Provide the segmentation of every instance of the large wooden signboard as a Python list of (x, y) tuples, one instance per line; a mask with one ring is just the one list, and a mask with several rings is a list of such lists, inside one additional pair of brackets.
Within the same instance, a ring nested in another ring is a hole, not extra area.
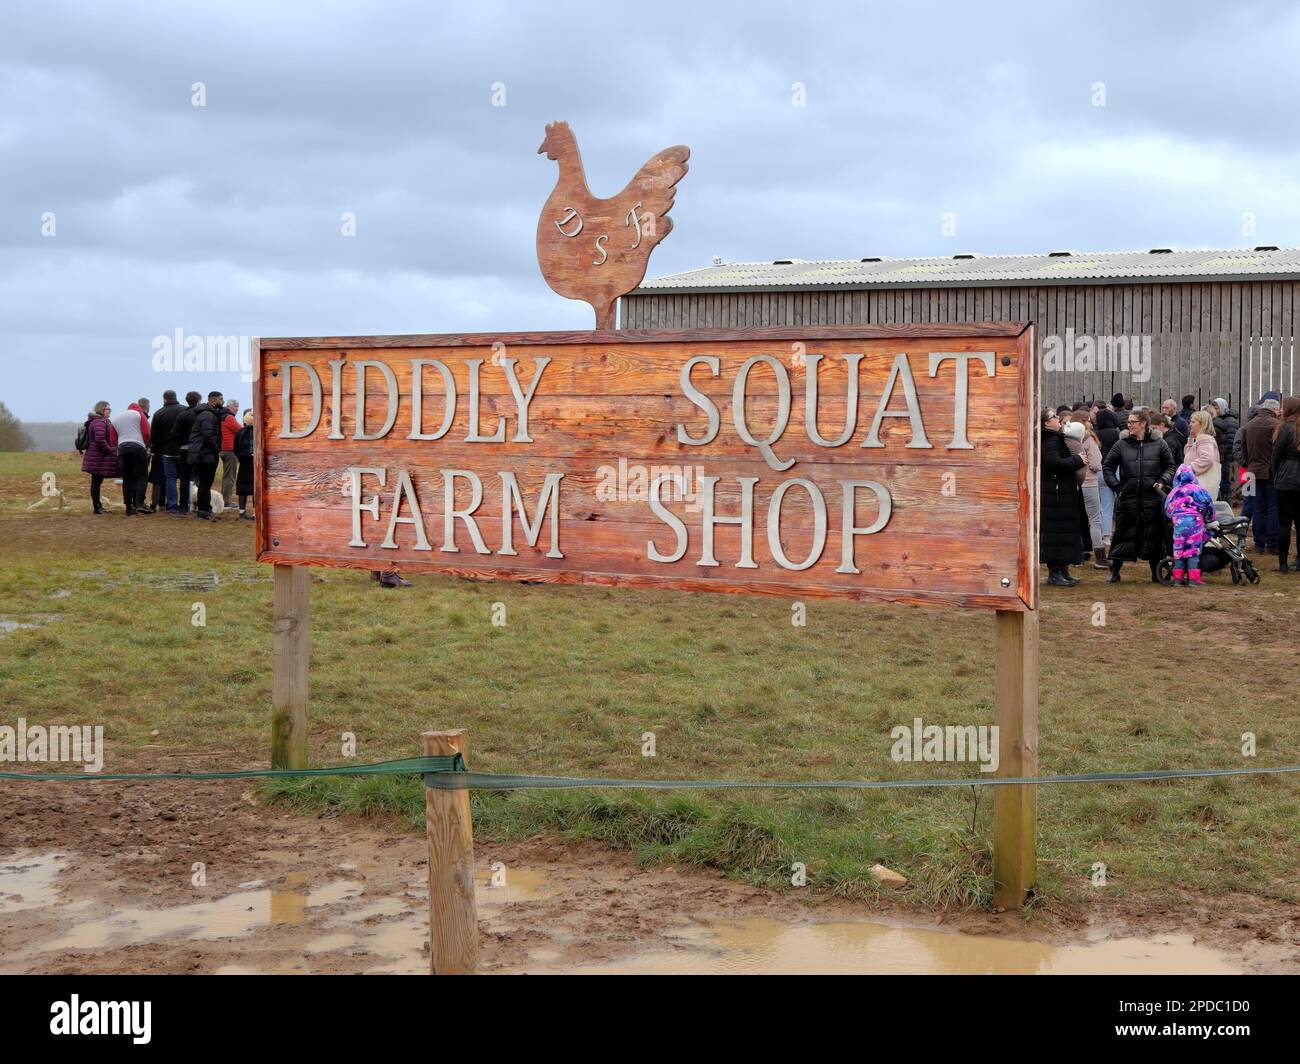
[(939, 603), (1017, 611), (1036, 608), (1036, 382), (1029, 325), (966, 324), (683, 332), (609, 332), (279, 339), (260, 340), (256, 397), (258, 425), (257, 538), (259, 559), (285, 565), (428, 571), (487, 578)]

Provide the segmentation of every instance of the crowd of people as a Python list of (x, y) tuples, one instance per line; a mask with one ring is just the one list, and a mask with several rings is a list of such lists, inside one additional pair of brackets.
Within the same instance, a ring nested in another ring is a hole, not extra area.
[[(1143, 408), (1117, 393), (1108, 404), (1102, 400), (1044, 410), (1041, 415), (1040, 561), (1048, 567), (1048, 584), (1071, 587), (1080, 581), (1069, 570), (1090, 556), (1093, 567), (1107, 571), (1109, 582), (1119, 582), (1124, 562), (1146, 560), (1156, 583), (1161, 559), (1173, 558), (1174, 585), (1202, 585), (1200, 562), (1209, 524), (1217, 518), (1215, 501), (1240, 502), (1258, 554), (1277, 556), (1279, 573), (1300, 571), (1300, 398), (1267, 391), (1241, 421), (1222, 397), (1198, 411), (1193, 395), (1163, 401), (1159, 410)], [(1293, 526), (1297, 533), (1297, 560), (1288, 565)]]
[(100, 490), (106, 478), (120, 478), (126, 516), (161, 512), (181, 516), (193, 511), (198, 519), (213, 520), (213, 488), (220, 470), (220, 497), (224, 508), (238, 507), (238, 517), (252, 520), (254, 433), (252, 410), (246, 411), (240, 419), (238, 401), (226, 402), (220, 391), (209, 392), (206, 403), (199, 392), (190, 391), (182, 406), (173, 390), (166, 390), (161, 407), (150, 418), (150, 400), (141, 397), (115, 416), (108, 400), (95, 403), (76, 439), (77, 449), (83, 454), (82, 471), (90, 475), (90, 491), (95, 515), (105, 513)]

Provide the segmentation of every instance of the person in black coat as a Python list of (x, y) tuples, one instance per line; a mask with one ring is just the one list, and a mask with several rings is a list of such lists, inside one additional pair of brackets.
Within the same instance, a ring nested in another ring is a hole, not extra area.
[(1069, 573), (1069, 565), (1083, 563), (1079, 518), (1081, 505), (1078, 482), (1075, 472), (1084, 465), (1083, 456), (1070, 453), (1061, 429), (1060, 419), (1055, 412), (1046, 409), (1041, 416), (1041, 439), (1040, 454), (1041, 476), (1040, 507), (1040, 561), (1049, 568), (1048, 584), (1055, 586), (1073, 586), (1080, 581)]
[(1183, 463), (1187, 441), (1187, 437), (1166, 414), (1154, 414), (1150, 417), (1148, 432), (1152, 438), (1161, 439), (1169, 449), (1174, 462), (1175, 470)]
[(1157, 582), (1158, 563), (1165, 550), (1164, 491), (1170, 487), (1175, 469), (1172, 455), (1163, 440), (1148, 437), (1149, 418), (1146, 412), (1130, 412), (1127, 424), (1128, 434), (1119, 440), (1103, 460), (1103, 473), (1106, 483), (1116, 495), (1115, 529), (1110, 551), (1111, 569), (1108, 582), (1118, 582), (1123, 561), (1130, 560), (1149, 560), (1152, 581)]
[(192, 473), (189, 466), (188, 455), (188, 443), (201, 396), (197, 391), (189, 391), (186, 396), (187, 405), (174, 419), (165, 454), (174, 456), (174, 461), (178, 495), (176, 513), (184, 516), (190, 511)]
[[(149, 481), (154, 485), (152, 503), (155, 509), (163, 506), (169, 513), (177, 510), (174, 453), (169, 449), (174, 423), (184, 408), (179, 404), (174, 390), (166, 390), (163, 394), (163, 404), (153, 415), (150, 427), (150, 444), (152, 459)], [(169, 472), (167, 460), (170, 456), (173, 460)]]
[(225, 407), (222, 393), (214, 391), (209, 393), (208, 402), (196, 408), (188, 443), (188, 466), (195, 473), (198, 492), (196, 503), (196, 517), (205, 520), (212, 520), (211, 490), (222, 449), (222, 423), (228, 413)]

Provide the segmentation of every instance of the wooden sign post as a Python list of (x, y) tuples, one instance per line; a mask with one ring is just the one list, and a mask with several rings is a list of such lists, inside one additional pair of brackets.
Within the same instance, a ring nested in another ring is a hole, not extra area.
[[(479, 578), (932, 604), (995, 610), (998, 775), (1015, 779), (1037, 771), (1038, 381), (1033, 330), (1026, 324), (919, 325), (640, 332), (614, 331), (617, 299), (641, 283), (651, 251), (669, 233), (675, 188), (687, 170), (688, 148), (670, 147), (649, 160), (617, 196), (593, 197), (569, 126), (550, 124), (539, 151), (558, 164), (558, 180), (539, 217), (536, 244), (541, 273), (556, 293), (589, 302), (597, 314), (594, 332), (301, 338), (254, 341), (257, 558), (275, 565), (272, 766), (306, 767), (310, 638), (309, 566), (432, 572)], [(473, 972), (478, 958), (469, 792), (426, 788), (432, 972)], [(1029, 785), (995, 788), (994, 902), (1002, 908), (1019, 907), (1036, 880), (1035, 790)], [(425, 754), (467, 753), (466, 733), (425, 732)]]
[[(468, 789), (441, 789), (425, 787), (430, 909), (430, 974), (474, 974), (477, 968), (478, 938), (470, 793)], [(464, 728), (450, 731), (421, 733), (424, 756), (449, 756), (459, 753), (469, 762), (469, 733)]]
[[(1037, 604), (1037, 380), (1028, 325), (977, 324), (712, 331), (450, 335), (262, 340), (258, 346), (257, 557), (276, 566), (274, 763), (305, 764), (308, 632), (307, 565), (432, 572), (484, 578), (936, 604), (997, 611), (996, 714), (1003, 776), (1032, 775), (1036, 768)], [(1019, 905), (1034, 881), (1034, 788), (1017, 785), (996, 790), (996, 896), (1003, 907)]]

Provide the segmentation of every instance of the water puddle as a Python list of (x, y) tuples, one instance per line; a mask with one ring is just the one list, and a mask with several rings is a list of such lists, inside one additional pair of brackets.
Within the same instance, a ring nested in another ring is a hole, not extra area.
[(336, 904), (359, 895), (363, 886), (358, 882), (338, 881), (311, 892), (304, 889), (305, 877), (300, 873), (290, 873), (282, 887), (242, 891), (214, 900), (161, 909), (118, 908), (108, 917), (77, 924), (61, 936), (43, 945), (42, 951), (98, 949), (110, 946), (114, 948), (165, 939), (179, 939), (209, 941), (247, 936), (266, 927), (303, 924), (308, 909)]
[(476, 873), (476, 902), (481, 907), (491, 907), (553, 896), (560, 891), (542, 872), (530, 869), (516, 869), (501, 867)]
[[(57, 881), (69, 862), (67, 854), (20, 851), (0, 861), (0, 914), (49, 908), (57, 915), (57, 932), (33, 948), (41, 952), (112, 949), (148, 942), (246, 940), (218, 966), (217, 974), (302, 973), (312, 969), (419, 975), (428, 970), (428, 922), (421, 875), (396, 890), (367, 896), (356, 866), (340, 866), (315, 888), (306, 873), (294, 871), (271, 884), (251, 879), (229, 895), (166, 908), (116, 907), (105, 913), (105, 902), (91, 896), (70, 897)], [(561, 935), (531, 950), (525, 970), (539, 973), (620, 974), (1230, 974), (1238, 970), (1222, 955), (1195, 943), (1190, 935), (1105, 940), (1075, 945), (1059, 945), (901, 925), (878, 920), (795, 923), (766, 918), (707, 921), (669, 933), (670, 945), (611, 963), (575, 965)], [(530, 901), (562, 895), (564, 885), (538, 870), (499, 866), (476, 875), (476, 896), (485, 924), (497, 934), (530, 924)], [(284, 928), (295, 937), (257, 938), (271, 928)]]
[(26, 909), (49, 907), (57, 902), (60, 893), (54, 881), (68, 862), (65, 854), (42, 854), (20, 851), (0, 863), (0, 914), (11, 913)]
[[(766, 917), (738, 921), (706, 923), (675, 935), (682, 949), (645, 954), (614, 963), (567, 969), (574, 974), (1194, 974), (1234, 974), (1237, 970), (1215, 951), (1196, 945), (1190, 936), (1166, 936), (1150, 939), (1114, 939), (1091, 944), (1065, 946), (996, 937), (971, 935), (863, 921), (792, 925)], [(556, 971), (543, 966), (538, 971)]]

